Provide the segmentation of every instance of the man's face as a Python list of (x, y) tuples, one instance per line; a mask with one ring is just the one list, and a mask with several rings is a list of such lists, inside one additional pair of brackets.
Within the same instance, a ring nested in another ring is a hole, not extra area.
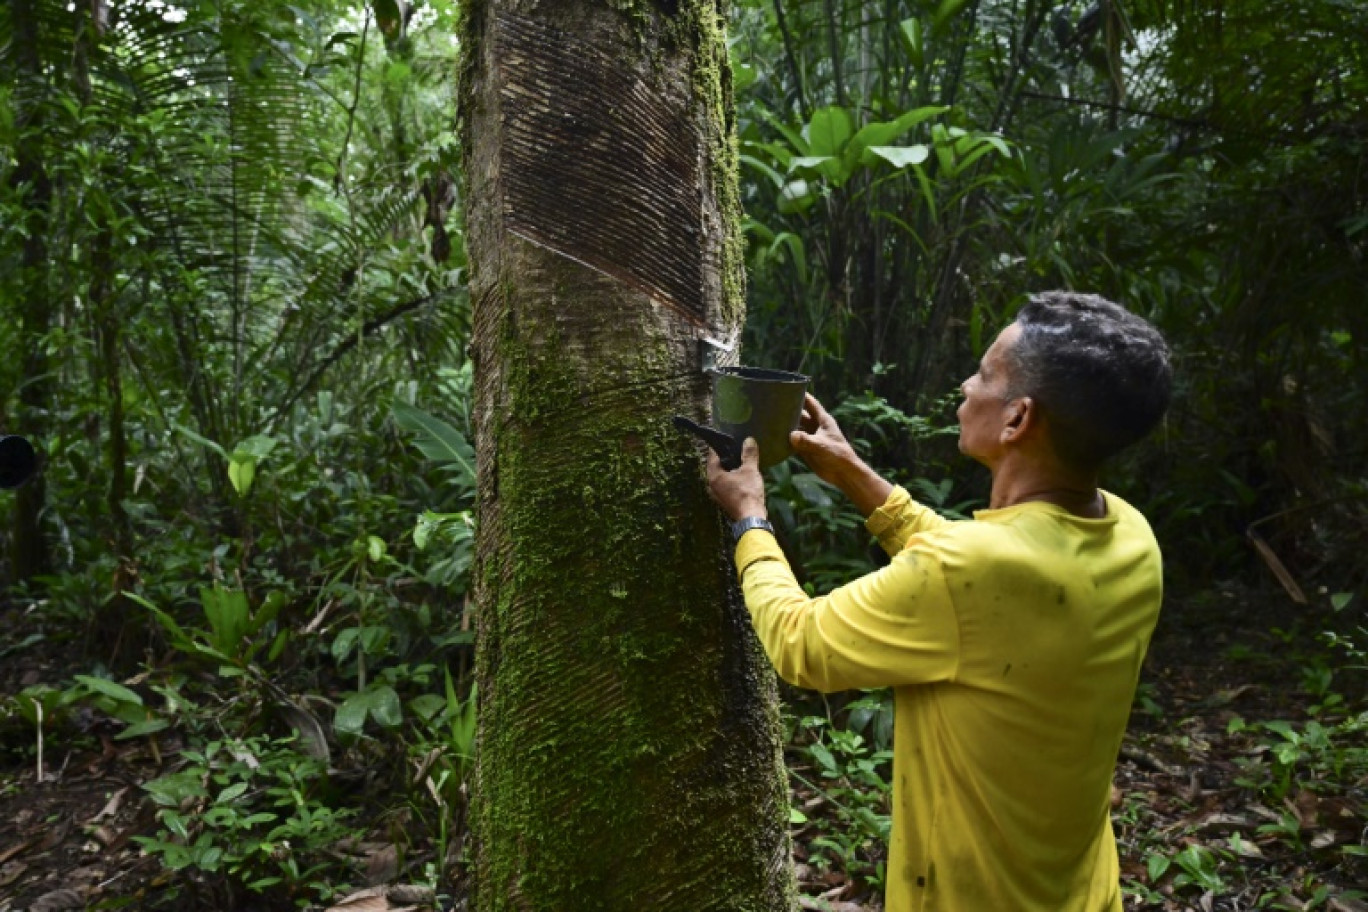
[(1002, 449), (1002, 431), (1012, 416), (1007, 394), (1009, 387), (1007, 354), (1020, 335), (1021, 327), (1014, 322), (1001, 332), (981, 360), (979, 371), (960, 384), (964, 400), (956, 412), (960, 423), (959, 448), (961, 452), (991, 468), (997, 463)]

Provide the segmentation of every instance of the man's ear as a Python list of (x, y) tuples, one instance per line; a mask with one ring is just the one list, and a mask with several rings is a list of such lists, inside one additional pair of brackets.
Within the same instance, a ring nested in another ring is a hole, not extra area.
[(1038, 406), (1031, 397), (1021, 397), (1006, 403), (1005, 421), (1000, 436), (1000, 442), (1004, 444), (1020, 442), (1035, 431), (1041, 420), (1041, 414)]

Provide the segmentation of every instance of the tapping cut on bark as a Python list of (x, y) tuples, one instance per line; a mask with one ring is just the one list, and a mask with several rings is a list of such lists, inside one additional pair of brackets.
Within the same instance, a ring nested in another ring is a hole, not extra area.
[(503, 114), (504, 213), (509, 231), (630, 284), (699, 324), (705, 317), (700, 236), (703, 226), (699, 172), (700, 142), (689, 115), (688, 97), (658, 94), (603, 50), (540, 21), (502, 11), (496, 17), (496, 56)]

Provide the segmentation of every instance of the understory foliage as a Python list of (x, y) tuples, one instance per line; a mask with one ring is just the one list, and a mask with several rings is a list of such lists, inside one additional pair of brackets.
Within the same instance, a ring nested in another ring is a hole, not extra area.
[[(134, 2), (7, 0), (0, 15), (0, 432), (30, 436), (42, 454), (41, 480), (0, 497), (0, 607), (23, 617), (24, 638), (0, 644), (0, 659), (62, 654), (60, 673), (6, 695), (0, 717), (6, 764), (41, 767), (57, 743), (93, 748), (91, 713), (118, 744), (145, 744), (158, 767), (142, 786), (154, 820), (139, 844), (175, 877), (155, 902), (226, 909), (250, 895), (282, 907), (325, 904), (361, 881), (377, 844), (394, 850), (398, 875), (448, 894), (463, 890), (464, 810), (474, 731), (467, 587), (474, 496), (468, 319), (455, 85), (459, 9), (449, 0)], [(1368, 432), (1365, 427), (1368, 254), (1368, 8), (1355, 0), (1124, 0), (736, 0), (729, 15), (749, 271), (745, 363), (802, 371), (872, 463), (946, 515), (961, 519), (986, 502), (985, 473), (957, 457), (955, 388), (1030, 291), (1065, 287), (1107, 294), (1154, 321), (1173, 344), (1178, 393), (1161, 432), (1115, 467), (1106, 484), (1140, 505), (1157, 529), (1178, 592), (1250, 576), (1307, 603), (1333, 647), (1294, 669), (1312, 703), (1306, 713), (1225, 719), (1224, 735), (1244, 751), (1238, 790), (1270, 812), (1220, 843), (1173, 844), (1130, 799), (1115, 810), (1124, 842), (1148, 867), (1127, 877), (1136, 904), (1233, 894), (1250, 844), (1284, 844), (1325, 868), (1364, 849), (1307, 822), (1307, 793), (1364, 821), (1363, 607), (1368, 603)], [(793, 692), (789, 710), (795, 841), (811, 895), (874, 896), (883, 880), (890, 699), (880, 692), (821, 701)], [(820, 593), (877, 563), (854, 510), (795, 460), (770, 472), (771, 510), (805, 586)], [(1328, 903), (1326, 877), (1263, 902)], [(1145, 691), (1136, 711), (1155, 725), (1182, 725)]]

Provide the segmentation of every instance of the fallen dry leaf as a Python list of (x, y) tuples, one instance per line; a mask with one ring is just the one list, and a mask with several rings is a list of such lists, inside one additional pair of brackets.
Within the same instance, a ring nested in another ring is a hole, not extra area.
[(30, 905), (29, 912), (64, 912), (85, 908), (85, 900), (81, 893), (73, 889), (64, 888), (42, 895)]
[(1326, 830), (1317, 834), (1311, 841), (1310, 846), (1313, 849), (1319, 849), (1326, 848), (1336, 843), (1336, 833), (1332, 830)]
[(71, 827), (71, 818), (63, 818), (59, 823), (49, 829), (35, 847), (34, 854), (41, 854), (54, 848), (65, 839)]
[(26, 840), (0, 852), (0, 864), (3, 864), (15, 856), (25, 851), (31, 845), (33, 840)]
[(397, 845), (387, 844), (368, 854), (366, 859), (365, 874), (367, 883), (374, 885), (386, 883), (397, 877), (399, 870), (399, 862)]
[(124, 800), (130, 791), (132, 786), (126, 786), (114, 792), (99, 812), (87, 821), (88, 825), (97, 823), (108, 817), (115, 815), (121, 808)]
[(0, 887), (6, 886), (12, 883), (20, 877), (27, 868), (27, 863), (15, 860), (4, 863), (0, 868)]
[(435, 893), (430, 887), (412, 884), (401, 884), (391, 886), (387, 891), (387, 897), (391, 902), (407, 904), (433, 904), (435, 900)]
[(342, 899), (335, 905), (328, 908), (325, 912), (389, 912), (390, 907), (385, 895), (385, 890), (381, 887), (376, 887), (354, 893)]

